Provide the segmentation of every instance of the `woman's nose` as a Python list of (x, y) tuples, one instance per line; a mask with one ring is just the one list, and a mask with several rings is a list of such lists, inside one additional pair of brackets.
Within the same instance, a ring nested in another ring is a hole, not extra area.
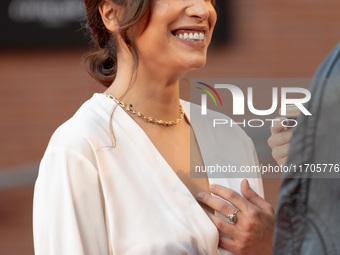
[(200, 18), (198, 19), (203, 20), (204, 20), (208, 19), (209, 15), (209, 4), (211, 5), (210, 1), (202, 0), (191, 0), (187, 8), (186, 9), (186, 15), (190, 17)]

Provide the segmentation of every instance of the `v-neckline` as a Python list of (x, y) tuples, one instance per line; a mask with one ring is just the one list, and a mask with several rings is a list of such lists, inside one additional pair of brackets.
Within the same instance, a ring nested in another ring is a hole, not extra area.
[[(136, 128), (140, 131), (139, 132), (143, 134), (144, 138), (150, 145), (153, 149), (157, 155), (157, 157), (161, 159), (162, 162), (170, 169), (173, 174), (175, 174), (178, 179), (191, 195), (194, 198), (190, 191), (176, 173), (174, 169), (172, 168), (168, 162), (163, 156), (151, 140), (147, 134), (128, 113), (117, 104), (116, 105), (119, 110), (125, 117), (131, 124), (135, 126), (133, 129)], [(185, 117), (189, 122), (190, 125), (190, 115), (187, 114), (187, 109), (186, 105), (182, 104), (185, 106), (183, 106)], [(198, 143), (197, 137), (195, 133), (195, 131), (193, 127), (191, 127), (194, 135), (197, 142)], [(201, 153), (201, 158), (204, 165), (205, 165), (204, 159), (202, 154)], [(210, 179), (207, 175), (207, 178), (210, 186), (211, 183), (212, 184)], [(180, 103), (183, 103), (182, 99)]]
[[(139, 132), (143, 137), (143, 138), (150, 146), (155, 153), (157, 157), (167, 168), (167, 172), (169, 172), (185, 190), (188, 196), (195, 201), (195, 202), (201, 209), (206, 216), (206, 214), (203, 208), (202, 207), (198, 202), (189, 189), (179, 177), (174, 170), (160, 152), (157, 148), (143, 129), (143, 128), (139, 126), (136, 122), (128, 113), (112, 100), (116, 108), (116, 112), (118, 109), (121, 115), (131, 124), (129, 125), (133, 125), (132, 129), (137, 130), (135, 129), (139, 130)], [(188, 116), (188, 111), (186, 103), (181, 100), (181, 102), (183, 106), (185, 117), (189, 122), (190, 125), (190, 112)], [(195, 129), (191, 126), (192, 129), (198, 144), (199, 144), (195, 133)], [(207, 177), (209, 185), (212, 184), (211, 180), (207, 174)], [(201, 155), (202, 161), (205, 165), (204, 159), (202, 154)], [(102, 95), (106, 98), (110, 100), (110, 99)]]
[[(214, 239), (217, 243), (216, 251), (219, 251), (218, 242), (219, 231), (214, 224), (202, 207), (184, 183), (165, 159), (146, 133), (135, 121), (128, 113), (112, 100), (111, 103), (113, 103), (116, 113), (120, 115), (120, 117), (124, 118), (121, 124), (128, 125), (135, 133), (137, 131), (140, 136), (141, 141), (147, 143), (147, 147), (152, 149), (151, 153), (154, 152), (155, 156), (167, 169), (162, 169), (166, 175), (170, 175), (175, 184), (181, 186), (181, 190), (185, 192), (183, 195), (189, 197), (187, 198), (194, 202), (189, 206), (194, 210), (200, 213), (199, 217), (205, 220), (206, 224), (210, 226), (209, 229), (213, 229), (214, 233), (210, 233)], [(188, 103), (181, 100), (186, 117), (190, 124), (190, 109)], [(207, 174), (209, 184), (212, 184), (212, 181)], [(195, 128), (191, 127), (196, 138), (197, 139), (197, 136), (195, 133)], [(205, 164), (203, 155), (201, 153), (202, 160), (204, 164)], [(111, 100), (109, 99), (103, 95), (106, 99)], [(210, 248), (215, 249), (214, 246)], [(198, 145), (199, 145), (198, 139), (197, 141)], [(220, 254), (219, 252), (215, 254)], [(110, 114), (110, 111), (107, 112)]]

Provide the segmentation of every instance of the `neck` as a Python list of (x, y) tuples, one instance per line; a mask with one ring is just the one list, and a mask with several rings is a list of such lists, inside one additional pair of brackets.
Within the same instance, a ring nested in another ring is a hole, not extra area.
[(116, 79), (106, 92), (122, 100), (127, 105), (132, 105), (134, 110), (158, 119), (167, 120), (173, 120), (177, 118), (179, 114), (179, 80), (172, 78), (171, 79), (164, 76), (157, 76), (157, 70), (152, 71), (148, 70), (142, 66), (139, 66), (135, 73), (136, 73), (131, 81), (132, 67), (132, 60), (120, 58)]
[(179, 82), (177, 81), (171, 84), (167, 84), (154, 81), (147, 82), (143, 83), (137, 81), (133, 85), (128, 93), (124, 99), (128, 104), (132, 104), (135, 110), (142, 112), (156, 118), (166, 120), (172, 120), (177, 118), (179, 113)]

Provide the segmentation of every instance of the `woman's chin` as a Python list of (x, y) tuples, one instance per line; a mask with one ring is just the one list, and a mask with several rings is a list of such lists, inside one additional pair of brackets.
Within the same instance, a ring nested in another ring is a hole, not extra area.
[(205, 66), (206, 62), (206, 59), (202, 59), (200, 60), (196, 60), (191, 62), (186, 65), (185, 69), (189, 70), (187, 71), (192, 71), (196, 70), (201, 69)]

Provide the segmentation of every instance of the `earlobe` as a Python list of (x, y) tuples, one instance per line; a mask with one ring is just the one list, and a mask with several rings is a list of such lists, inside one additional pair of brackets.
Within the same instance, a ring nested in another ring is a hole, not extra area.
[(119, 12), (120, 12), (122, 8), (121, 6), (117, 6), (116, 4), (109, 0), (103, 0), (100, 5), (99, 7), (99, 11), (101, 15), (103, 23), (108, 30), (112, 32), (117, 32), (119, 27), (118, 22)]

